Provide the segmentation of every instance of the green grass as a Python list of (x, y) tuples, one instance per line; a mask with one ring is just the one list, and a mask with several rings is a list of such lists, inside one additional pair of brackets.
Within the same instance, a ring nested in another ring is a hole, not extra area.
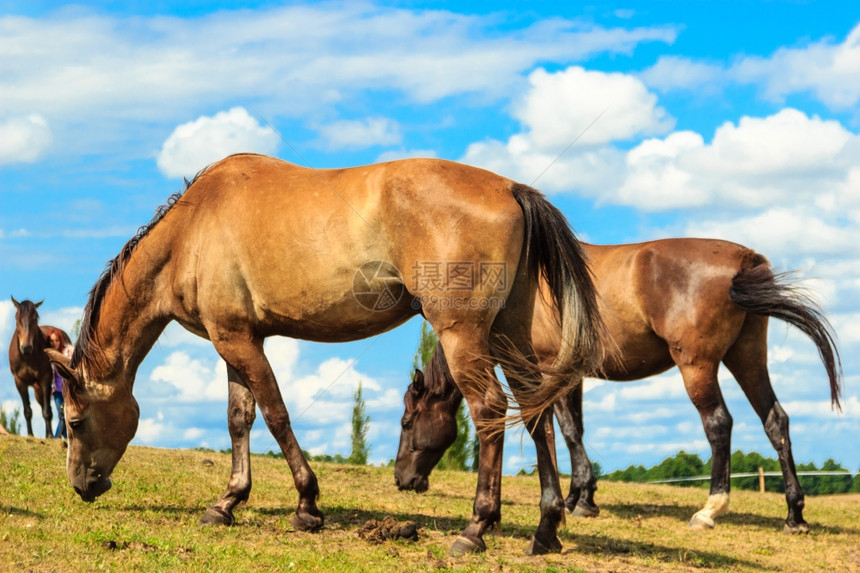
[[(734, 492), (731, 512), (719, 518), (714, 531), (698, 532), (686, 529), (687, 520), (705, 502), (705, 491), (671, 486), (601, 482), (597, 497), (602, 512), (596, 519), (569, 519), (560, 534), (564, 553), (534, 558), (523, 555), (538, 518), (539, 484), (534, 476), (505, 476), (503, 484), (503, 522), (499, 530), (486, 535), (487, 553), (450, 559), (446, 551), (471, 514), (476, 475), (442, 470), (431, 475), (431, 489), (424, 496), (395, 490), (391, 468), (357, 467), (331, 463), (314, 463), (322, 493), (319, 503), (327, 521), (322, 533), (295, 532), (289, 523), (298, 499), (285, 461), (258, 455), (252, 459), (254, 487), (248, 504), (236, 510), (237, 525), (230, 527), (201, 527), (196, 524), (203, 511), (221, 495), (229, 477), (230, 457), (225, 453), (131, 447), (113, 474), (114, 489), (87, 505), (74, 494), (65, 476), (65, 451), (59, 442), (9, 436), (0, 439), (0, 571), (344, 571), (598, 571), (859, 571), (860, 563), (860, 495), (807, 497), (806, 517), (812, 529), (808, 536), (789, 536), (781, 533), (786, 503), (779, 493)], [(420, 524), (418, 542), (396, 541), (372, 546), (356, 534), (368, 519), (381, 519), (388, 515)]]

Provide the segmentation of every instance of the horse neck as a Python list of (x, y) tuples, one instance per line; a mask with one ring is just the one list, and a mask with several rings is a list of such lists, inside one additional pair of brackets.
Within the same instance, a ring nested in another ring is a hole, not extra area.
[(437, 344), (436, 350), (425, 368), (425, 383), (430, 391), (443, 397), (446, 402), (449, 409), (454, 413), (458, 409), (463, 397), (453, 378), (444, 355), (441, 344)]
[(171, 317), (164, 311), (170, 304), (164, 304), (165, 296), (170, 290), (164, 279), (165, 264), (169, 259), (169, 254), (148, 240), (146, 245), (141, 244), (109, 286), (102, 301), (94, 336), (104, 356), (103, 375), (124, 373), (132, 383), (137, 369), (169, 322)]

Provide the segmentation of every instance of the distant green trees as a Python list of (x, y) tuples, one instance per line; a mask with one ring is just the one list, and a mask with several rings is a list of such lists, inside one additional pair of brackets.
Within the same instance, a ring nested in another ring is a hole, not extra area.
[[(681, 451), (673, 457), (667, 458), (657, 465), (647, 469), (641, 465), (632, 465), (623, 470), (618, 470), (605, 475), (601, 478), (611, 481), (646, 482), (667, 479), (711, 475), (711, 459), (704, 463), (699, 456)], [(855, 492), (860, 492), (860, 474), (839, 476), (798, 476), (801, 485), (806, 495), (820, 495)], [(766, 472), (781, 472), (778, 460), (765, 457), (756, 452), (745, 453), (738, 450), (731, 455), (732, 474), (757, 473), (760, 466)], [(849, 471), (834, 459), (827, 459), (820, 468), (814, 463), (797, 464), (796, 468), (798, 472), (809, 471)], [(759, 477), (732, 478), (732, 488), (757, 491), (759, 487)], [(773, 492), (785, 492), (785, 486), (781, 476), (765, 476), (765, 490)], [(673, 485), (708, 488), (709, 480), (678, 482)]]
[(15, 435), (19, 435), (21, 430), (20, 423), (20, 410), (16, 408), (9, 414), (0, 406), (0, 425), (10, 434)]

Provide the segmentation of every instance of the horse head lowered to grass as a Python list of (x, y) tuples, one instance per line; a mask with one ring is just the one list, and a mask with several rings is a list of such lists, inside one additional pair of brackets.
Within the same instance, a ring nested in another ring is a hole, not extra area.
[[(520, 358), (504, 361), (505, 374), (521, 405), (544, 425), (552, 419), (547, 408), (567, 380), (542, 381), (532, 350), (530, 327), (539, 274), (545, 275), (565, 333), (559, 351), (559, 369), (572, 373), (594, 369), (600, 352), (602, 325), (588, 268), (578, 243), (562, 214), (535, 190), (481, 169), (441, 160), (413, 159), (347, 169), (311, 170), (265, 156), (243, 154), (230, 157), (205, 169), (124, 247), (95, 284), (85, 309), (80, 337), (70, 362), (55, 352), (51, 356), (70, 380), (65, 389), (69, 432), (68, 477), (81, 498), (88, 502), (111, 488), (110, 476), (136, 431), (140, 411), (132, 393), (136, 369), (171, 319), (210, 341), (228, 366), (228, 426), (233, 444), (233, 472), (225, 494), (202, 517), (204, 523), (233, 523), (233, 508), (248, 497), (251, 486), (248, 436), (257, 404), (290, 467), (300, 500), (292, 524), (299, 530), (319, 530), (325, 520), (317, 506), (318, 482), (302, 452), (262, 344), (266, 336), (280, 335), (322, 342), (352, 341), (385, 332), (421, 312), (439, 334), (452, 375), (462, 389), (477, 426), (503, 423), (508, 400), (494, 374), (495, 354), (512, 344)], [(482, 433), (480, 467), (473, 516), (451, 548), (452, 555), (484, 550), (483, 533), (499, 519), (503, 436), (498, 432)], [(545, 433), (533, 434), (541, 463), (542, 486), (541, 517), (530, 550), (534, 552), (560, 551), (557, 529), (565, 509)]]
[[(591, 375), (613, 381), (634, 381), (678, 366), (688, 395), (699, 412), (712, 453), (711, 489), (707, 504), (691, 518), (691, 528), (714, 528), (714, 518), (729, 508), (731, 419), (717, 381), (718, 365), (725, 364), (745, 393), (777, 453), (783, 473), (788, 512), (784, 528), (786, 532), (808, 532), (808, 525), (803, 518), (804, 496), (797, 477), (790, 442), (788, 417), (775, 397), (767, 368), (767, 338), (768, 316), (784, 320), (811, 337), (826, 369), (833, 406), (839, 407), (841, 367), (831, 326), (815, 304), (783, 275), (775, 275), (764, 257), (740, 245), (718, 240), (694, 239), (669, 239), (630, 245), (583, 245), (591, 261), (604, 319), (617, 350)], [(404, 398), (405, 409), (394, 477), (400, 489), (427, 490), (429, 474), (456, 437), (456, 411), (463, 398), (457, 382), (449, 375), (443, 351), (438, 347), (423, 373), (417, 370)], [(599, 512), (594, 500), (596, 480), (582, 442), (583, 429), (581, 379), (570, 381), (572, 390), (553, 405), (556, 417), (571, 454), (571, 481), (566, 506), (574, 515), (593, 516)], [(538, 296), (532, 329), (535, 352), (545, 364), (553, 364), (560, 334), (551, 300)]]

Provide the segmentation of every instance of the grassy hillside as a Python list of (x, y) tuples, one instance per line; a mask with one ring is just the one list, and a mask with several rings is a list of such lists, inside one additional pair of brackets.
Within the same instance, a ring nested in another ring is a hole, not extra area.
[[(665, 486), (601, 482), (598, 494), (602, 515), (590, 520), (570, 519), (561, 534), (563, 554), (530, 558), (523, 554), (537, 520), (539, 487), (536, 476), (505, 476), (503, 486), (503, 522), (499, 531), (486, 535), (488, 553), (453, 560), (447, 557), (447, 549), (470, 515), (476, 476), (457, 472), (434, 472), (430, 491), (421, 496), (395, 490), (392, 469), (315, 463), (322, 493), (319, 506), (326, 515), (326, 528), (318, 534), (292, 532), (290, 521), (297, 499), (286, 462), (260, 456), (252, 459), (254, 486), (248, 505), (236, 511), (237, 526), (206, 528), (196, 525), (201, 513), (221, 494), (229, 476), (230, 456), (218, 453), (131, 447), (114, 473), (114, 488), (93, 504), (85, 504), (74, 494), (65, 476), (65, 451), (59, 442), (8, 436), (0, 439), (0, 571), (179, 571), (431, 571), (443, 568), (455, 571), (814, 571), (860, 571), (860, 496), (809, 497), (805, 514), (812, 530), (808, 536), (788, 536), (781, 533), (786, 506), (781, 494), (733, 493), (732, 512), (718, 519), (718, 528), (709, 532), (689, 531), (685, 523), (704, 501), (704, 491)], [(369, 520), (390, 516), (402, 521), (415, 521), (420, 528), (418, 542), (399, 540), (373, 544), (359, 537), (358, 530)]]

